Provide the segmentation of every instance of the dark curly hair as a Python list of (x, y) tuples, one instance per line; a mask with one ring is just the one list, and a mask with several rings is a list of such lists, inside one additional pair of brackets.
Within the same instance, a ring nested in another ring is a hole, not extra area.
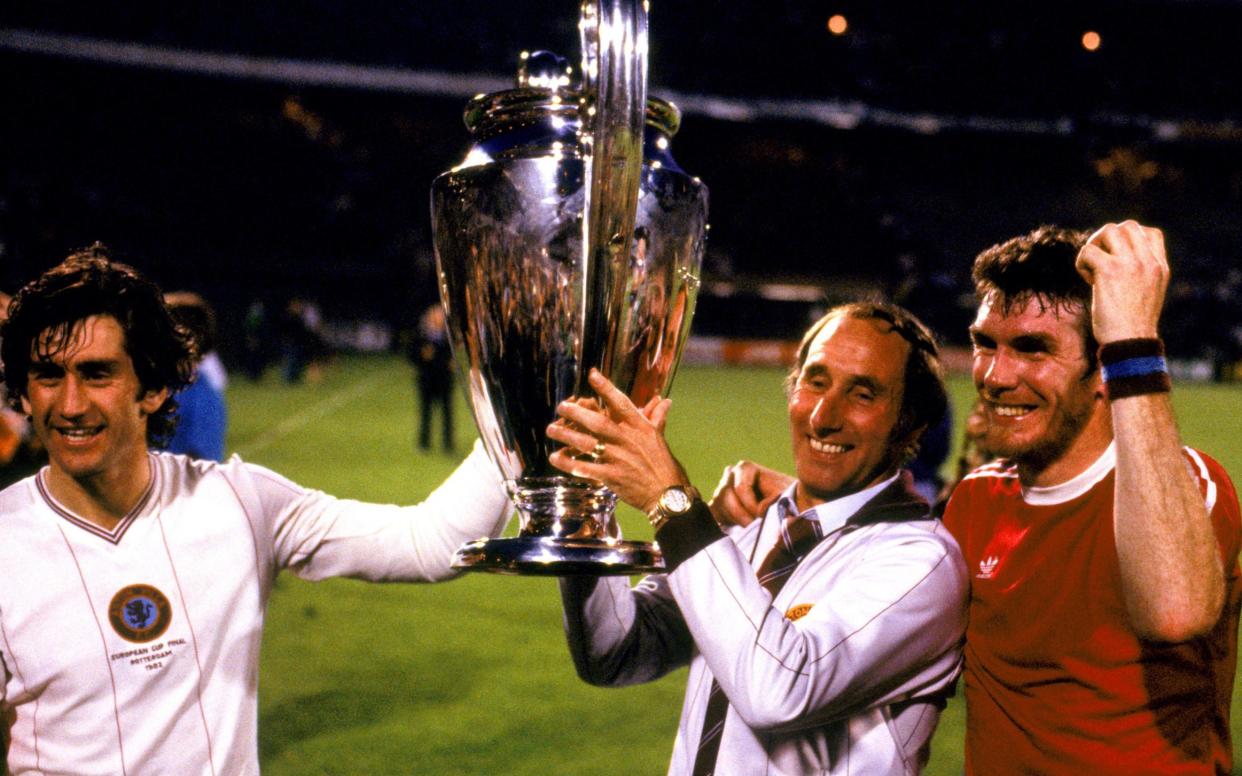
[(1081, 325), (1089, 375), (1095, 371), (1098, 346), (1091, 327), (1091, 287), (1076, 269), (1076, 257), (1089, 237), (1088, 232), (1044, 225), (1027, 234), (1015, 237), (986, 249), (975, 258), (972, 274), (977, 296), (981, 302), (990, 297), (1003, 314), (1007, 314), (1035, 299), (1041, 312), (1048, 310), (1073, 314), (1081, 312)]
[(147, 437), (149, 444), (161, 445), (174, 430), (176, 403), (173, 396), (191, 380), (197, 352), (188, 332), (176, 324), (164, 303), (160, 289), (128, 265), (112, 261), (109, 250), (99, 242), (74, 254), (21, 289), (10, 304), (8, 319), (0, 327), (0, 355), (9, 402), (20, 411), (22, 398), (27, 395), (29, 369), (33, 357), (47, 357), (68, 346), (77, 324), (95, 315), (108, 315), (116, 320), (125, 334), (125, 350), (131, 359), (143, 393), (168, 388), (170, 397), (148, 418)]
[[(903, 396), (898, 419), (889, 441), (899, 440), (920, 427), (925, 431), (939, 423), (947, 412), (949, 402), (935, 335), (912, 313), (897, 305), (873, 300), (840, 305), (829, 310), (804, 333), (798, 350), (796, 363), (786, 378), (786, 390), (791, 392), (808, 356), (812, 342), (828, 323), (841, 317), (879, 321), (888, 325), (888, 332), (895, 332), (910, 345), (903, 375)], [(918, 450), (920, 440), (916, 440), (900, 454), (899, 462), (903, 465), (913, 458)]]

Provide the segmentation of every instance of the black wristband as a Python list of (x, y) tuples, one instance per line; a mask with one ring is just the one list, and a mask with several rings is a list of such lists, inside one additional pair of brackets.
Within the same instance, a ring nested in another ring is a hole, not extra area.
[(1102, 344), (1097, 352), (1102, 365), (1109, 366), (1128, 359), (1148, 357), (1164, 357), (1165, 351), (1162, 340), (1158, 338), (1132, 338)]
[(1171, 383), (1162, 341), (1157, 338), (1135, 338), (1106, 343), (1099, 348), (1099, 357), (1105, 387), (1109, 401), (1138, 395), (1171, 391)]

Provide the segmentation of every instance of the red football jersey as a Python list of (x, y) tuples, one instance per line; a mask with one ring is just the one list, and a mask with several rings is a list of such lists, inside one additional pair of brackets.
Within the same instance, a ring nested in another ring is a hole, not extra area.
[(1021, 488), (1015, 468), (1001, 461), (979, 468), (960, 483), (948, 505), (943, 521), (959, 542), (972, 580), (964, 675), (967, 706), (966, 773), (975, 776), (1019, 774), (1229, 774), (1231, 767), (1229, 712), (1236, 661), (1236, 640), (1242, 591), (1239, 574), (1240, 517), (1236, 491), (1222, 467), (1208, 456), (1187, 448), (1186, 454), (1210, 511), (1225, 568), (1227, 597), (1224, 614), (1211, 634), (1179, 645), (1144, 642), (1131, 631), (1123, 599), (1113, 529), (1115, 450), (1111, 447), (1098, 462), (1070, 482), (1047, 488)]

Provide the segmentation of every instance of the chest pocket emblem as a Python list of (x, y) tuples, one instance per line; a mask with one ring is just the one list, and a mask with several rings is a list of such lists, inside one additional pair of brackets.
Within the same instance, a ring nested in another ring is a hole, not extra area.
[(164, 594), (153, 586), (142, 584), (138, 584), (125, 587), (116, 593), (110, 603), (108, 612), (109, 622), (118, 635), (130, 642), (143, 643), (156, 639), (165, 633), (172, 619), (171, 604)]
[(809, 613), (813, 606), (813, 604), (798, 604), (788, 609), (784, 616), (791, 621), (796, 621)]

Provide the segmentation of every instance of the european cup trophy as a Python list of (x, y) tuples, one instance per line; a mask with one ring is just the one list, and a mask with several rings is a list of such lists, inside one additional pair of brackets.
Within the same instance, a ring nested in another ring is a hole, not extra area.
[(673, 104), (646, 96), (647, 16), (643, 0), (589, 0), (580, 7), (583, 59), (579, 81), (563, 59), (544, 52), (523, 56), (516, 88), (472, 99), (464, 116), (475, 143), (461, 164), (438, 177), (431, 188), (434, 238), (442, 294), (456, 360), (484, 446), (501, 471), (520, 518), (519, 536), (466, 543), (455, 556), (455, 568), (535, 575), (624, 574), (662, 569), (662, 558), (656, 545), (619, 539), (614, 513), (617, 496), (597, 482), (565, 476), (546, 461), (554, 445), (544, 433), (562, 399), (591, 394), (585, 377), (596, 366), (641, 407), (655, 394), (667, 394), (693, 315), (707, 224), (707, 187), (678, 168), (668, 147), (681, 119)]

